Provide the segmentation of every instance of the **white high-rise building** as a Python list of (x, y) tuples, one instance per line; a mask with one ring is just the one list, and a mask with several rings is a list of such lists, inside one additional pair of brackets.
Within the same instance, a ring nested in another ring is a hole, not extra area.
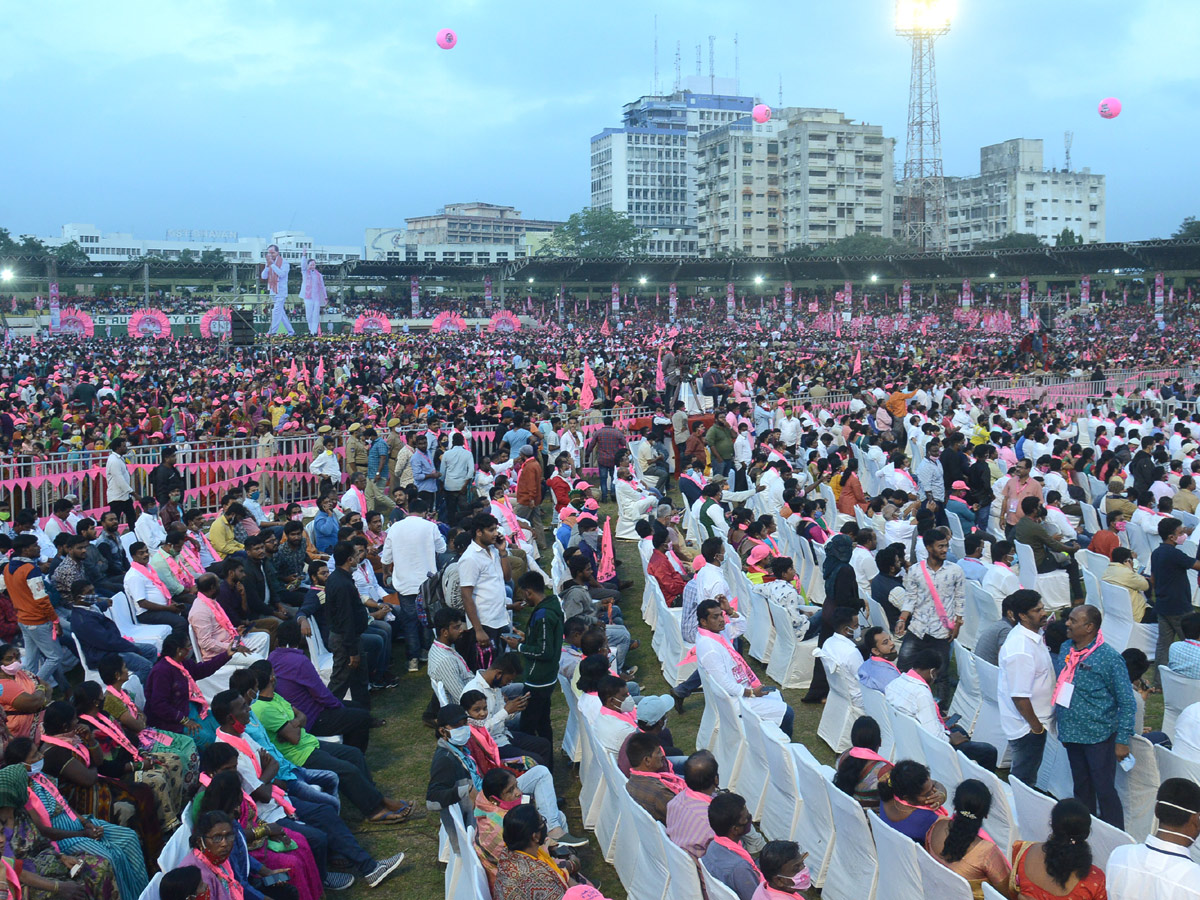
[(1069, 228), (1086, 243), (1105, 242), (1105, 176), (1085, 168), (1080, 171), (1046, 170), (1043, 163), (1043, 141), (1039, 139), (1013, 139), (980, 148), (980, 174), (967, 177), (946, 177), (949, 250), (962, 250), (1015, 233), (1035, 233), (1044, 243), (1051, 244), (1064, 228)]
[(772, 257), (796, 246), (818, 246), (859, 233), (893, 237), (892, 203), (895, 188), (893, 169), (894, 139), (884, 137), (880, 126), (857, 123), (836, 110), (787, 107), (775, 110), (769, 122), (759, 124), (748, 115), (702, 136), (699, 141), (698, 194), (699, 251), (709, 257), (723, 252)]
[(312, 238), (303, 232), (290, 230), (274, 232), (271, 237), (239, 237), (236, 232), (222, 231), (171, 230), (164, 238), (138, 238), (128, 233), (105, 233), (93, 224), (70, 223), (62, 226), (60, 236), (40, 238), (47, 247), (57, 247), (75, 241), (92, 261), (124, 261), (149, 255), (178, 261), (187, 250), (198, 259), (205, 250), (219, 250), (227, 262), (262, 262), (268, 245), (275, 243), (285, 259), (297, 261), (305, 254), (320, 263), (339, 263), (348, 259), (362, 258), (362, 247), (352, 246), (315, 244)]
[(667, 96), (644, 96), (624, 106), (622, 127), (605, 129), (591, 139), (591, 206), (628, 214), (645, 239), (644, 253), (655, 256), (690, 256), (698, 253), (696, 176), (698, 161), (698, 142), (701, 135), (749, 115), (755, 102), (752, 97), (737, 96), (734, 79), (693, 76), (684, 79), (681, 89)]

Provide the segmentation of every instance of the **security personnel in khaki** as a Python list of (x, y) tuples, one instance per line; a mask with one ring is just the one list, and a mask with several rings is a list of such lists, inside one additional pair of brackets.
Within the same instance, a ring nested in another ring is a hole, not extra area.
[(367, 473), (369, 447), (358, 435), (362, 428), (361, 423), (356, 422), (350, 425), (345, 446), (345, 457), (347, 473), (352, 474), (359, 472)]

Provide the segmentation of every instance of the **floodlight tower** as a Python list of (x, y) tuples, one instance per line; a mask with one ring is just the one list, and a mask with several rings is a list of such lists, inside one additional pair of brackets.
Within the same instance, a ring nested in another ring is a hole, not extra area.
[(945, 247), (947, 242), (946, 200), (940, 140), (940, 126), (936, 84), (934, 48), (935, 39), (949, 32), (953, 0), (896, 0), (896, 32), (911, 42), (912, 52), (906, 150), (903, 174), (904, 213), (902, 238), (922, 250), (937, 250)]

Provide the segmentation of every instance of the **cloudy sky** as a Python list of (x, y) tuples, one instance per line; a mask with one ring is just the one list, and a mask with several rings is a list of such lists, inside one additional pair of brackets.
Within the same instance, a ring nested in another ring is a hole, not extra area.
[[(733, 34), (740, 36), (740, 89), (775, 105), (782, 75), (784, 104), (837, 108), (898, 138), (897, 163), (903, 159), (909, 66), (909, 46), (893, 34), (892, 0), (757, 0), (749, 5), (697, 0), (611, 0), (607, 4), (453, 0), (421, 4), (405, 0), (177, 3), (173, 0), (34, 3), (0, 0), (0, 121), (6, 122), (0, 224), (17, 233), (56, 234), (64, 222), (85, 222), (150, 238), (177, 227), (235, 230), (244, 235), (302, 228), (322, 243), (362, 244), (366, 226), (392, 226), (451, 201), (478, 200), (515, 205), (531, 217), (562, 218), (589, 202), (588, 139), (604, 127), (618, 125), (621, 105), (653, 89), (653, 15), (658, 17), (660, 83), (673, 83), (676, 40), (682, 43), (684, 75), (695, 73), (695, 45), (701, 44), (708, 73), (708, 35), (715, 35), (717, 75), (733, 75)], [(1109, 240), (1168, 236), (1186, 215), (1200, 215), (1200, 179), (1193, 160), (1200, 133), (1200, 76), (1194, 58), (1200, 35), (1194, 0), (958, 0), (954, 28), (937, 47), (944, 159), (947, 174), (977, 173), (979, 146), (1014, 137), (1044, 137), (1047, 166), (1063, 164), (1062, 132), (1074, 130), (1073, 164), (1107, 174)], [(1101, 120), (1095, 106), (1110, 94), (1125, 103), (1119, 120)], [(433, 40), (441, 26), (458, 31), (458, 48), (441, 51)]]

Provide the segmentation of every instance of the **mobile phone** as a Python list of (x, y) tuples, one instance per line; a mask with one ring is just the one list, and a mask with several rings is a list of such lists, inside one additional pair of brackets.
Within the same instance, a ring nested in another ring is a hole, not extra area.
[(75, 878), (81, 870), (83, 866), (83, 862), (84, 861), (80, 860), (73, 866), (69, 873), (69, 878)]
[(954, 727), (961, 720), (961, 715), (956, 713), (945, 718), (945, 726), (948, 728)]

